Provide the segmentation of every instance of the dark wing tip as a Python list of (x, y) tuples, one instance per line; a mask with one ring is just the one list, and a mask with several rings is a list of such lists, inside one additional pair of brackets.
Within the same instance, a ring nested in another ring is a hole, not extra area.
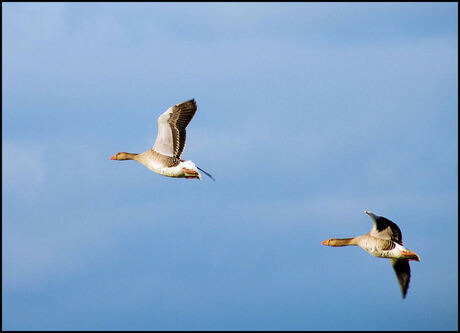
[(391, 262), (397, 277), (398, 281), (401, 291), (403, 299), (406, 297), (409, 285), (411, 273), (410, 270), (409, 261), (406, 259), (392, 259)]
[(195, 108), (196, 106), (196, 102), (194, 98), (191, 99), (177, 104), (175, 105), (178, 106), (179, 106), (187, 104), (193, 104)]

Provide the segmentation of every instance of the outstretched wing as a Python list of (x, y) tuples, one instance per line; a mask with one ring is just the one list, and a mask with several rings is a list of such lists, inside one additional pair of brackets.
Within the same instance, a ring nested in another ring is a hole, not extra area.
[(152, 149), (157, 152), (164, 155), (180, 158), (185, 147), (186, 139), (186, 128), (193, 117), (197, 109), (196, 103), (194, 99), (182, 103), (174, 105), (164, 112), (158, 119), (158, 136)]
[(390, 259), (392, 265), (396, 274), (399, 283), (403, 298), (405, 298), (409, 285), (411, 272), (410, 271), (409, 261), (406, 259)]
[(370, 232), (372, 236), (382, 239), (391, 240), (403, 246), (402, 235), (400, 228), (393, 222), (384, 217), (376, 215), (368, 211), (365, 212), (370, 216), (373, 221), (374, 225)]

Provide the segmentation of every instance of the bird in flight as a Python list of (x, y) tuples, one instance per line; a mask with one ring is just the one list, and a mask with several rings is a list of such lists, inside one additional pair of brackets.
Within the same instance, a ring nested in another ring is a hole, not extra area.
[(209, 173), (198, 167), (190, 160), (184, 160), (181, 158), (186, 142), (186, 128), (197, 110), (196, 101), (192, 99), (172, 106), (159, 116), (158, 121), (158, 132), (156, 140), (152, 148), (140, 154), (120, 152), (112, 156), (110, 160), (135, 160), (147, 167), (152, 171), (165, 176), (171, 177), (191, 179), (201, 179), (200, 170), (212, 179), (215, 180)]
[(374, 224), (370, 232), (363, 235), (352, 238), (336, 239), (333, 238), (322, 242), (323, 245), (335, 247), (354, 245), (358, 246), (374, 256), (384, 258), (389, 258), (397, 277), (399, 283), (403, 298), (406, 297), (411, 275), (409, 263), (410, 260), (420, 261), (420, 257), (414, 252), (408, 249), (403, 246), (401, 229), (394, 223), (382, 216), (379, 216), (368, 211), (364, 211), (372, 218)]

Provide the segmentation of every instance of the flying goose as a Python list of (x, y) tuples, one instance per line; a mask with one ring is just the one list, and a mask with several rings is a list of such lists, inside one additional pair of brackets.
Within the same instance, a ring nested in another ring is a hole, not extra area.
[(413, 260), (420, 261), (420, 257), (414, 252), (408, 249), (403, 246), (401, 229), (394, 223), (382, 216), (379, 216), (368, 211), (364, 211), (372, 218), (374, 224), (370, 232), (366, 234), (352, 238), (338, 239), (330, 239), (321, 243), (324, 245), (336, 247), (340, 246), (355, 245), (359, 246), (369, 253), (376, 257), (389, 258), (398, 279), (403, 298), (405, 299), (410, 279), (410, 271), (409, 260)]
[(152, 148), (143, 153), (139, 154), (120, 152), (112, 156), (110, 160), (134, 160), (139, 162), (148, 168), (152, 171), (165, 176), (172, 177), (192, 179), (202, 179), (198, 169), (214, 180), (210, 174), (198, 167), (190, 160), (185, 160), (181, 159), (182, 154), (185, 147), (186, 139), (186, 128), (197, 110), (196, 101), (192, 99), (172, 106), (159, 116), (158, 121), (158, 132), (156, 140)]

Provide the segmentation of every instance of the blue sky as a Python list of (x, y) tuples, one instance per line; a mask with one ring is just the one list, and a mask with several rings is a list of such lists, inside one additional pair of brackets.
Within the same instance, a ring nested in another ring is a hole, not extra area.
[[(4, 330), (159, 330), (228, 329), (349, 330), (458, 330), (458, 3), (450, 3), (76, 3), (2, 3), (2, 317)], [(167, 107), (194, 97), (199, 108), (187, 131), (187, 145), (183, 156), (214, 175), (217, 181), (174, 179), (157, 175), (136, 162), (114, 162), (108, 158), (119, 151), (142, 152), (152, 147), (156, 135), (156, 119)], [(330, 237), (351, 237), (368, 232), (373, 225), (365, 209), (386, 217), (400, 225), (405, 246), (419, 254), (422, 262), (411, 262), (412, 277), (407, 298), (403, 300), (390, 262), (373, 257), (357, 247), (331, 248), (320, 244)]]

